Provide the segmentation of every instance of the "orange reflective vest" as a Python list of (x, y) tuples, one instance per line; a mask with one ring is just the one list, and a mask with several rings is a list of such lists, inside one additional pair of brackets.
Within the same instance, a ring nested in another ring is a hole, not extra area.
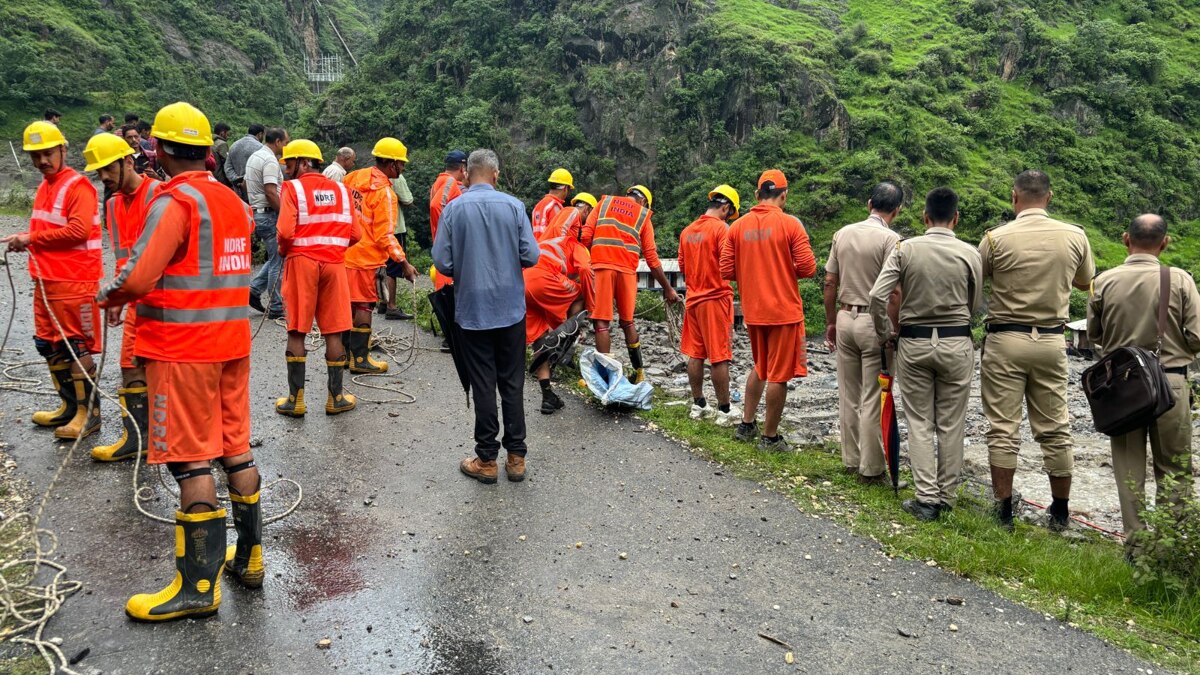
[(296, 202), (296, 218), (294, 234), (286, 253), (288, 257), (300, 255), (324, 262), (344, 262), (346, 249), (350, 246), (353, 220), (353, 203), (344, 184), (335, 182), (316, 172), (304, 174), (300, 178), (286, 181), (283, 187), (283, 194), (293, 194)]
[(251, 275), (251, 241), (252, 219), (249, 209), (232, 190), (205, 172), (188, 172), (178, 176), (161, 186), (159, 195), (151, 202), (142, 236), (124, 273), (129, 273), (136, 265), (141, 248), (154, 243), (152, 234), (173, 202), (183, 207), (188, 219), (187, 236), (153, 288), (137, 305), (137, 355), (167, 361), (198, 362), (221, 362), (249, 356), (250, 350), (250, 328), (247, 308)]
[(429, 202), (431, 233), (431, 241), (436, 238), (437, 229), (441, 214), (447, 204), (454, 199), (462, 194), (462, 190), (456, 179), (448, 173), (442, 172), (437, 177), (431, 188)]
[(549, 225), (564, 207), (562, 200), (552, 194), (547, 194), (539, 201), (532, 212), (531, 223), (534, 236), (540, 240), (544, 232)]
[(643, 230), (649, 223), (652, 212), (630, 198), (622, 196), (605, 196), (588, 220), (595, 223), (590, 244), (593, 267), (635, 271), (643, 252)]
[[(43, 179), (36, 192), (30, 221), (31, 249), (35, 259), (29, 265), (31, 277), (52, 281), (98, 281), (103, 277), (102, 258), (102, 236), (95, 188), (86, 177), (68, 166), (52, 177)], [(87, 240), (66, 245), (53, 242), (38, 242), (39, 233), (53, 233), (67, 226), (73, 217), (88, 224)], [(89, 213), (73, 212), (86, 209)]]
[(578, 209), (572, 206), (564, 208), (557, 213), (540, 235), (536, 235), (539, 241), (543, 241), (560, 237), (569, 236), (578, 241), (582, 240), (583, 220)]
[(149, 205), (158, 192), (161, 181), (145, 178), (133, 194), (127, 195), (119, 191), (113, 194), (106, 205), (106, 221), (108, 225), (110, 241), (114, 252), (115, 260), (114, 274), (119, 274), (124, 267), (138, 238), (140, 237)]

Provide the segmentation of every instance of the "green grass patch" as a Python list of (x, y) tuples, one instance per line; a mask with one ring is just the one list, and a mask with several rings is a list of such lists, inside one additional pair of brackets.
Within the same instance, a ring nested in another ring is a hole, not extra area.
[(762, 454), (751, 444), (734, 441), (731, 430), (689, 420), (686, 406), (663, 406), (659, 400), (653, 410), (642, 414), (673, 437), (686, 442), (705, 456), (730, 466), (738, 476), (755, 480), (793, 500), (801, 510), (834, 518), (855, 532), (879, 541), (888, 555), (936, 562), (940, 567), (1042, 613), (1073, 624), (1147, 660), (1182, 672), (1200, 672), (1200, 596), (1174, 597), (1161, 586), (1136, 584), (1120, 545), (1087, 532), (1080, 542), (1020, 523), (1014, 536), (995, 526), (986, 511), (988, 497), (965, 494), (958, 507), (944, 521), (921, 524), (900, 509), (900, 500), (911, 495), (911, 488), (898, 498), (888, 489), (863, 486), (843, 472), (835, 447), (815, 448), (789, 454)]

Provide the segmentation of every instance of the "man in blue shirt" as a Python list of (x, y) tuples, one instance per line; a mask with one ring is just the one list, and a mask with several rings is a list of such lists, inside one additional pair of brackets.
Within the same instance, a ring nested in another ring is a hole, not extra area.
[[(511, 481), (521, 481), (525, 478), (526, 432), (523, 399), (526, 307), (522, 269), (536, 265), (540, 254), (524, 204), (513, 196), (496, 190), (500, 162), (493, 151), (482, 149), (471, 153), (466, 164), (470, 187), (459, 197), (445, 205), (431, 253), (438, 272), (454, 280), (455, 320), (463, 332), (462, 351), (467, 362), (475, 409), (476, 457), (465, 458), (460, 465), (461, 472), (484, 483), (496, 483), (498, 471), (496, 460), (501, 446), (506, 450), (506, 477)], [(504, 421), (503, 442), (496, 441), (499, 428), (496, 405), (497, 388), (500, 394)]]

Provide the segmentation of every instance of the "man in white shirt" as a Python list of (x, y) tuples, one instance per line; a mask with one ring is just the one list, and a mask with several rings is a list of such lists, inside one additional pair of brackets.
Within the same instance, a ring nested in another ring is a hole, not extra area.
[(356, 153), (351, 147), (342, 147), (337, 152), (334, 161), (327, 166), (322, 173), (327, 178), (336, 182), (343, 182), (344, 178), (349, 171), (353, 170), (356, 163)]
[[(254, 213), (255, 233), (266, 249), (267, 261), (251, 281), (249, 306), (261, 312), (266, 311), (270, 319), (282, 318), (285, 314), (279, 283), (283, 262), (277, 250), (277, 222), (279, 211), (279, 195), (283, 179), (280, 161), (283, 148), (289, 141), (288, 133), (280, 127), (266, 130), (264, 146), (252, 154), (246, 161), (245, 184), (249, 201)], [(264, 292), (269, 293), (268, 304), (265, 310), (261, 298)]]

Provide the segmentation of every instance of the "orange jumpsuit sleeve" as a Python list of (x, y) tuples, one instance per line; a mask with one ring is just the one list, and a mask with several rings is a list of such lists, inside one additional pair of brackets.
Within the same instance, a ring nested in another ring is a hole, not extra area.
[(59, 228), (30, 233), (30, 240), (33, 245), (49, 250), (72, 248), (84, 243), (88, 240), (98, 212), (98, 200), (96, 192), (89, 184), (85, 184), (81, 181), (70, 189), (64, 204), (64, 212), (67, 216), (67, 224)]
[(358, 209), (351, 208), (351, 227), (349, 237), (349, 245), (354, 246), (363, 237), (363, 221), (362, 216)]
[(648, 267), (652, 269), (662, 267), (657, 252), (653, 224), (648, 216), (641, 231), (641, 246), (643, 255)]
[(279, 215), (277, 221), (277, 244), (280, 255), (286, 255), (290, 249), (292, 241), (295, 235), (298, 219), (298, 202), (293, 185), (289, 181), (284, 183), (281, 190)]
[(681, 231), (679, 246), (677, 252), (677, 261), (680, 273), (686, 281), (687, 275), (686, 268), (684, 239), (684, 233)]
[(393, 190), (385, 189), (376, 192), (382, 197), (380, 207), (374, 210), (375, 215), (374, 230), (372, 234), (372, 238), (380, 250), (385, 252), (394, 262), (401, 262), (406, 260), (405, 254), (393, 234), (399, 207), (398, 198)]
[(591, 266), (590, 255), (588, 248), (577, 242), (572, 248), (572, 261), (578, 275), (581, 289), (581, 296), (585, 303), (585, 307), (589, 312), (594, 311), (595, 298), (594, 293), (594, 271)]
[(721, 278), (725, 280), (736, 281), (735, 255), (734, 252), (734, 228), (731, 227), (722, 241), (720, 253), (720, 260), (719, 265)]
[(815, 257), (812, 250), (808, 236), (802, 224), (797, 221), (796, 231), (791, 240), (792, 256), (797, 278), (810, 278), (815, 275), (817, 268)]
[(597, 227), (599, 212), (599, 207), (592, 209), (582, 229), (582, 243), (590, 249), (592, 246), (596, 227)]
[(177, 201), (169, 197), (158, 197), (169, 201), (158, 218), (154, 216), (156, 210), (152, 204), (143, 233), (134, 247), (131, 258), (116, 279), (102, 290), (100, 300), (103, 307), (121, 306), (148, 294), (154, 287), (171, 261), (185, 244), (191, 228), (189, 211)]

